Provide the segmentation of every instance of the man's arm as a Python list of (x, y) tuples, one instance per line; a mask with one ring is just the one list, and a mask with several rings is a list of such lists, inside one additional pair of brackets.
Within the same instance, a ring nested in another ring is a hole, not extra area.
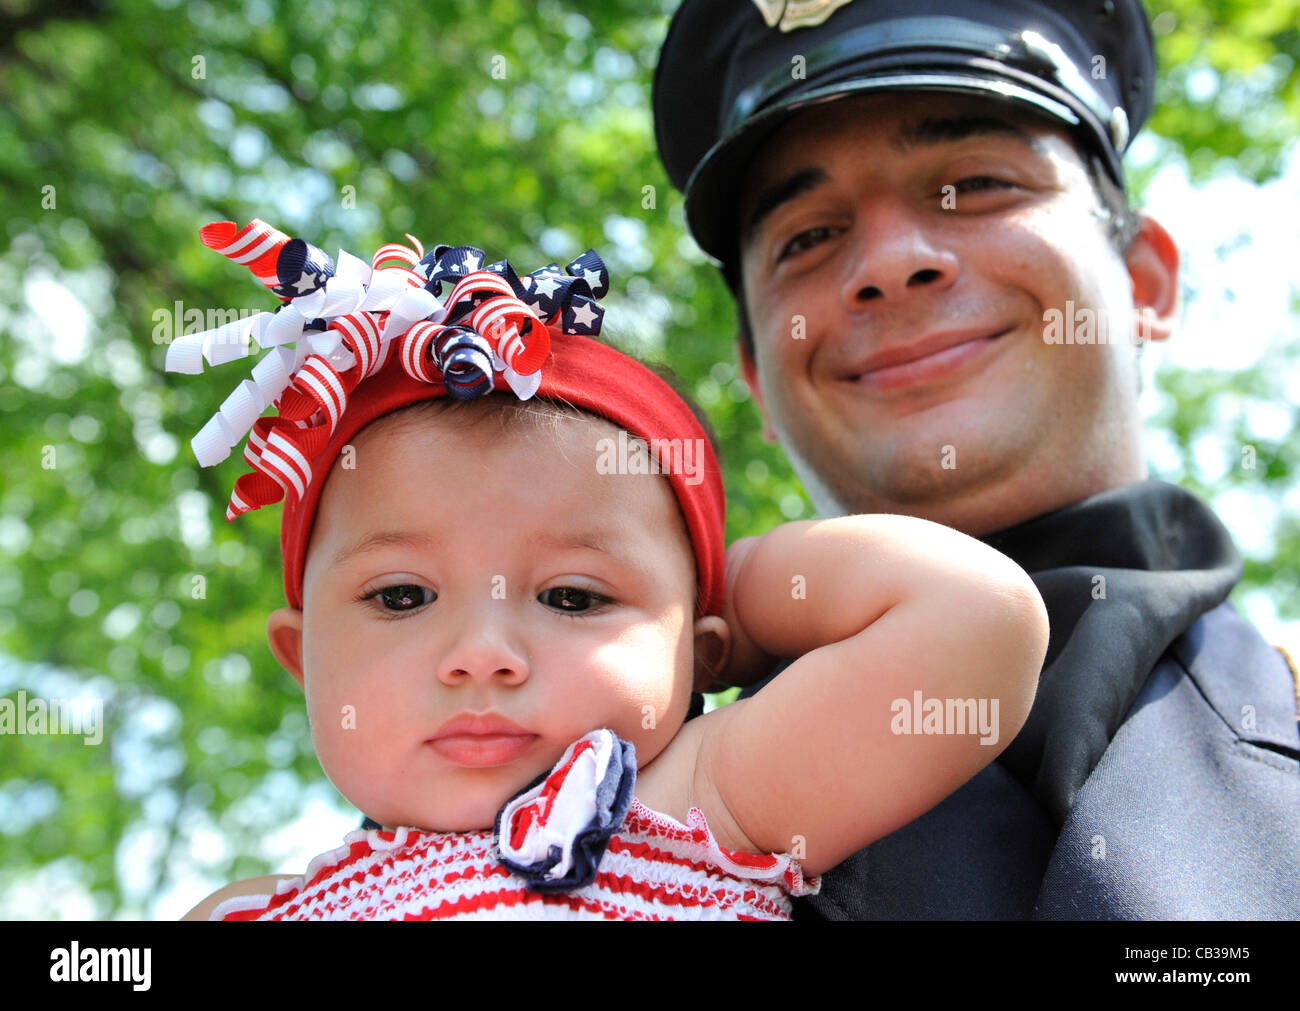
[[(1010, 559), (967, 536), (929, 521), (889, 514), (787, 524), (759, 538), (740, 540), (729, 549), (727, 618), (735, 643), (726, 675), (744, 680), (776, 657), (800, 657), (760, 693), (697, 720), (691, 802), (707, 812), (725, 846), (755, 852), (781, 852), (802, 847), (804, 869), (815, 875), (931, 808), (995, 758), (1021, 728), (1032, 702), (1049, 635), (1045, 608), (1030, 578)], [(956, 700), (975, 700), (959, 710), (972, 724), (958, 729)]]

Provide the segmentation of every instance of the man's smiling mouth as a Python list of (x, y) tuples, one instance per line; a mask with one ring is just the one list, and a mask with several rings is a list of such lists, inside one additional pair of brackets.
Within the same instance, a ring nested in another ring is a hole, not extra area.
[(1010, 328), (998, 326), (937, 333), (908, 344), (875, 352), (856, 366), (845, 378), (857, 388), (865, 391), (885, 392), (944, 378), (960, 369), (968, 363), (985, 355)]

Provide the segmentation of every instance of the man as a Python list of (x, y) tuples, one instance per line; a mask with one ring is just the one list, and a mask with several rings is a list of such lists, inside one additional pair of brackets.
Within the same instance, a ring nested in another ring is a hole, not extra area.
[(999, 760), (933, 811), (841, 864), (798, 915), (837, 918), (1300, 918), (1300, 749), (1295, 668), (1225, 602), (1242, 569), (1228, 534), (1204, 504), (1175, 486), (1146, 480), (1137, 403), (1141, 342), (1169, 338), (1176, 320), (1178, 253), (1166, 230), (1127, 209), (1120, 156), (1151, 111), (1156, 72), (1151, 32), (1138, 0), (1014, 2), (686, 0), (669, 29), (654, 82), (657, 141), (671, 180), (685, 193), (688, 224), (701, 247), (719, 261), (738, 304), (740, 361), (771, 438), (779, 438), (821, 515), (877, 511), (912, 514), (954, 526), (1006, 552), (1032, 574), (1048, 605), (1053, 634), (1030, 722)]

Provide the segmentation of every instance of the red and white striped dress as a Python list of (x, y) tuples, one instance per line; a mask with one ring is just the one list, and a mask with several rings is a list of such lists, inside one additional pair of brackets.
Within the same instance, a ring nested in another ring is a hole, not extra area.
[[(648, 808), (633, 796), (624, 818), (609, 839), (590, 883), (567, 891), (537, 892), (503, 864), (495, 830), (444, 834), (408, 828), (349, 832), (343, 846), (314, 858), (305, 876), (282, 880), (274, 895), (237, 896), (220, 903), (211, 914), (212, 920), (435, 920), (448, 919), (789, 920), (792, 896), (815, 894), (821, 886), (817, 878), (805, 878), (797, 862), (788, 855), (757, 855), (726, 850), (717, 844), (701, 810), (692, 808), (686, 825)], [(569, 769), (563, 760), (545, 786), (552, 787)]]

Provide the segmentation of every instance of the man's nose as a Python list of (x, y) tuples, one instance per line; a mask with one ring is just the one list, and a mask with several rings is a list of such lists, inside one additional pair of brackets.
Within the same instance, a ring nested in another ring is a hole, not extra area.
[(493, 682), (504, 685), (520, 685), (529, 678), (529, 665), (523, 649), (512, 629), (510, 610), (504, 600), (492, 600), (473, 607), (463, 609), (455, 616), (447, 615), (448, 620), (456, 621), (456, 630), (437, 664), (437, 676), (442, 683), (451, 686), (472, 682)]
[(851, 310), (859, 310), (878, 300), (895, 301), (921, 292), (935, 293), (954, 284), (959, 271), (958, 257), (942, 240), (931, 209), (915, 207), (900, 199), (866, 200), (859, 214), (850, 262), (842, 289), (845, 305)]

